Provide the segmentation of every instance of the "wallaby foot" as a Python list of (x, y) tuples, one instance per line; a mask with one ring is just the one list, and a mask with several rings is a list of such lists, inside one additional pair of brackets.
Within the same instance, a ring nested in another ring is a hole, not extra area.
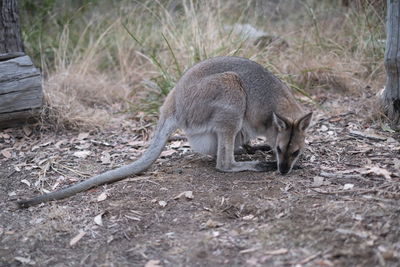
[(243, 151), (243, 153), (250, 154), (254, 154), (258, 151), (272, 151), (271, 147), (267, 145), (258, 145), (252, 146), (248, 144), (244, 144), (242, 145)]
[[(266, 165), (262, 163), (264, 162), (254, 161), (242, 161), (238, 162), (234, 161), (236, 162), (231, 162), (230, 164), (223, 166), (219, 166), (222, 164), (217, 164), (216, 168), (220, 171), (223, 172), (232, 172), (251, 171), (255, 171), (259, 172), (271, 170), (271, 166), (270, 165), (267, 169), (265, 166)], [(275, 164), (275, 170), (277, 169)]]
[(276, 171), (277, 169), (277, 163), (275, 162), (259, 162), (256, 166), (257, 170), (261, 172)]

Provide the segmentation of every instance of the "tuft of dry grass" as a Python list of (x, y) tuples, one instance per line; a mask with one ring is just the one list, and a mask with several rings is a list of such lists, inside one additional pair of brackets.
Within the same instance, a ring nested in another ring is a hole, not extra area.
[[(378, 9), (372, 0), (360, 5), (341, 6), (339, 1), (317, 0), (297, 1), (292, 0), (274, 1), (264, 1), (256, 0), (244, 2), (215, 0), (204, 2), (189, 0), (149, 1), (120, 1), (115, 3), (100, 1), (88, 7), (79, 9), (74, 17), (66, 22), (60, 32), (54, 34), (54, 30), (49, 30), (55, 37), (49, 42), (50, 35), (43, 31), (40, 47), (42, 67), (45, 72), (46, 107), (44, 111), (44, 123), (66, 127), (85, 127), (102, 126), (110, 122), (115, 113), (140, 113), (155, 114), (163, 99), (185, 70), (197, 62), (210, 57), (226, 55), (247, 57), (264, 65), (295, 89), (304, 93), (324, 90), (360, 94), (367, 85), (377, 91), (384, 85), (383, 53), (384, 49), (384, 11)], [(55, 9), (48, 12), (55, 17), (64, 11)], [(32, 43), (26, 46), (32, 48)]]

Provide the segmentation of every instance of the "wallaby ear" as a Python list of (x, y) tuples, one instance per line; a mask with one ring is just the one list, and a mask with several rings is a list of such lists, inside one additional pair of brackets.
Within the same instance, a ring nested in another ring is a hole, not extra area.
[(280, 116), (273, 112), (273, 122), (276, 127), (277, 127), (278, 131), (282, 131), (288, 128), (289, 126), (289, 122), (284, 118)]
[(314, 113), (311, 112), (307, 114), (298, 120), (298, 129), (302, 130), (300, 131), (305, 131), (309, 126), (312, 118), (312, 114)]

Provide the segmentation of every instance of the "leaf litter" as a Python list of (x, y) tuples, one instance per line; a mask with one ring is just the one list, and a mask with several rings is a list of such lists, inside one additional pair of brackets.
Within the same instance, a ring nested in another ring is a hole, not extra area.
[[(395, 266), (400, 259), (398, 238), (400, 226), (400, 185), (399, 135), (388, 131), (381, 131), (380, 125), (365, 124), (357, 115), (341, 109), (353, 106), (338, 99), (340, 109), (332, 111), (332, 115), (318, 111), (305, 152), (298, 165), (302, 167), (283, 177), (274, 172), (262, 173), (245, 172), (236, 174), (216, 172), (213, 159), (200, 156), (187, 150), (187, 142), (181, 140), (168, 143), (163, 156), (145, 174), (110, 185), (95, 188), (65, 200), (43, 205), (14, 213), (9, 212), (5, 206), (8, 201), (17, 197), (35, 195), (42, 191), (52, 191), (69, 185), (96, 173), (131, 162), (146, 149), (147, 144), (144, 140), (150, 131), (135, 130), (135, 124), (126, 128), (116, 127), (110, 130), (96, 133), (65, 133), (58, 136), (41, 136), (34, 130), (28, 138), (23, 129), (0, 132), (1, 151), (0, 160), (5, 168), (0, 170), (0, 177), (8, 177), (7, 182), (0, 180), (1, 200), (0, 226), (2, 247), (11, 256), (5, 259), (6, 265), (15, 264), (16, 255), (36, 263), (47, 261), (53, 265), (63, 261), (59, 254), (51, 254), (54, 249), (63, 251), (71, 264), (79, 265), (84, 257), (96, 251), (94, 261), (97, 265), (120, 261), (126, 265), (133, 264), (144, 266), (153, 259), (158, 266), (200, 265), (209, 264), (245, 265), (249, 263), (264, 266), (278, 266), (293, 264), (332, 266), (376, 266), (380, 265)], [(253, 155), (238, 155), (238, 160), (273, 160), (270, 153), (258, 152)], [(41, 223), (30, 223), (35, 218), (42, 218)], [(83, 152), (84, 157), (75, 156), (75, 152)], [(65, 244), (71, 244), (65, 251)]]

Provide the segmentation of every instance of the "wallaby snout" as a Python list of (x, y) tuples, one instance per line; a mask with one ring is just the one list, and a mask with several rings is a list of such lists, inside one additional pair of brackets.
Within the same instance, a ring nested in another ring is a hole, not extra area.
[(291, 170), (292, 169), (290, 165), (287, 163), (286, 162), (278, 164), (278, 169), (279, 173), (283, 175), (288, 174)]

